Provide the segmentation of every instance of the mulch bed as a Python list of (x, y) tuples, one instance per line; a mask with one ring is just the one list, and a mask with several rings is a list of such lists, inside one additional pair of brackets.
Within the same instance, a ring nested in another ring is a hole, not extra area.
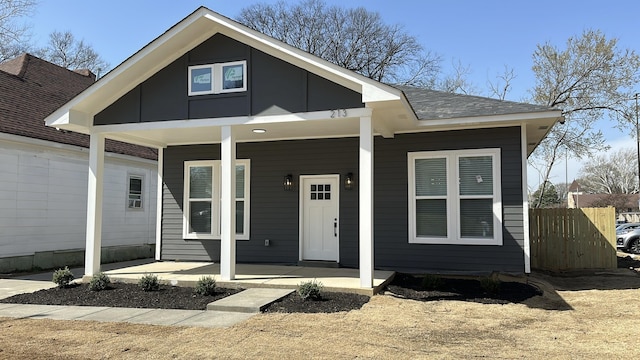
[(542, 292), (537, 288), (527, 284), (516, 282), (499, 282), (499, 288), (492, 291), (486, 289), (479, 280), (471, 279), (449, 278), (438, 278), (438, 284), (432, 289), (425, 289), (423, 282), (423, 277), (398, 273), (394, 278), (391, 284), (387, 287), (387, 291), (396, 296), (421, 301), (453, 300), (492, 304), (520, 303), (534, 296), (542, 295)]
[[(242, 291), (238, 289), (219, 288), (214, 296), (195, 295), (190, 287), (177, 287), (162, 285), (158, 291), (145, 292), (137, 284), (112, 283), (110, 289), (98, 292), (89, 290), (87, 283), (64, 288), (55, 288), (17, 295), (0, 300), (0, 302), (9, 303), (59, 305), (100, 306), (114, 307), (204, 310), (208, 303)], [(486, 292), (478, 280), (440, 278), (441, 282), (436, 290), (424, 290), (421, 277), (401, 273), (396, 275), (392, 283), (387, 287), (386, 292), (399, 297), (421, 301), (452, 300), (469, 301), (492, 304), (518, 303), (534, 296), (541, 295), (540, 290), (529, 285), (515, 282), (500, 282), (499, 292)], [(359, 309), (370, 300), (368, 296), (349, 293), (333, 292), (322, 292), (319, 300), (302, 300), (295, 292), (268, 306), (263, 312), (272, 313), (278, 312), (289, 313), (331, 313)]]
[(87, 284), (73, 285), (69, 287), (46, 289), (35, 292), (16, 295), (0, 300), (0, 302), (28, 304), (97, 306), (137, 308), (151, 308), (197, 310), (205, 310), (208, 303), (232, 295), (242, 290), (236, 289), (217, 288), (216, 295), (209, 296), (195, 295), (191, 287), (178, 287), (161, 285), (159, 290), (145, 292), (137, 284), (117, 283), (111, 283), (109, 289), (101, 291), (90, 291)]
[(369, 296), (349, 293), (335, 292), (322, 292), (319, 300), (303, 300), (298, 294), (294, 292), (274, 303), (264, 310), (264, 312), (299, 313), (331, 313), (359, 309), (370, 300)]
[(638, 272), (640, 272), (640, 256), (636, 255), (634, 256), (628, 255), (624, 255), (626, 256), (618, 256), (617, 259), (617, 267), (620, 268), (624, 268), (632, 270)]

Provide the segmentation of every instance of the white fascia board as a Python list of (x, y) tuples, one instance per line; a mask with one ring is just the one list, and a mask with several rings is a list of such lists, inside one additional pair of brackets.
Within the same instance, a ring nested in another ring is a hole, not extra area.
[[(215, 118), (192, 119), (163, 121), (144, 123), (137, 123), (106, 125), (93, 126), (92, 131), (96, 133), (117, 133), (141, 130), (184, 129), (188, 128), (211, 127), (242, 125), (258, 125), (272, 123), (277, 123), (311, 121), (327, 120), (332, 119), (339, 121), (349, 118), (371, 117), (372, 109), (368, 108), (354, 108), (352, 109), (346, 109), (299, 113), (281, 115)], [(342, 116), (342, 110), (346, 112), (347, 116)]]
[(419, 126), (426, 127), (458, 126), (464, 125), (466, 126), (477, 125), (481, 125), (484, 123), (507, 122), (521, 121), (545, 119), (555, 119), (557, 122), (561, 117), (561, 111), (548, 111), (544, 112), (520, 113), (514, 114), (498, 115), (484, 116), (443, 119), (417, 120)]
[(88, 114), (75, 110), (69, 109), (65, 111), (60, 110), (58, 115), (58, 110), (51, 115), (45, 118), (45, 125), (51, 127), (88, 134), (88, 130), (91, 125), (91, 118)]

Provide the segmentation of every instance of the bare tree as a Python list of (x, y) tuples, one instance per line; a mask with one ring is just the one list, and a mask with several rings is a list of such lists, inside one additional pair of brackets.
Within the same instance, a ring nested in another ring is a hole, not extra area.
[(409, 35), (401, 25), (389, 25), (384, 23), (379, 13), (370, 11), (362, 7), (347, 9), (336, 6), (328, 6), (323, 0), (305, 0), (296, 4), (289, 4), (283, 0), (273, 4), (261, 3), (249, 6), (241, 10), (238, 21), (251, 28), (345, 68), (359, 73), (374, 80), (396, 84), (431, 87), (440, 71), (440, 56), (423, 48), (414, 36)]
[(594, 193), (623, 194), (637, 193), (638, 189), (636, 169), (636, 153), (635, 149), (622, 149), (613, 153), (609, 156), (603, 155), (596, 156), (592, 158), (580, 169), (581, 185), (585, 188)]
[(532, 160), (544, 164), (542, 184), (548, 183), (550, 172), (556, 161), (568, 152), (573, 157), (581, 158), (603, 150), (607, 149), (602, 132), (595, 129), (593, 124), (605, 115), (614, 115), (624, 111), (623, 103), (630, 97), (631, 89), (637, 84), (640, 59), (632, 50), (620, 50), (617, 46), (617, 39), (607, 39), (602, 32), (594, 30), (585, 30), (580, 37), (572, 37), (567, 40), (566, 49), (562, 50), (548, 43), (538, 46), (533, 55), (533, 68), (536, 78), (536, 85), (532, 92), (532, 102), (563, 110), (566, 123), (554, 126), (535, 151)]
[(470, 65), (465, 65), (459, 60), (456, 62), (452, 62), (453, 72), (445, 77), (440, 81), (437, 84), (436, 88), (439, 90), (452, 93), (456, 93), (469, 95), (479, 93), (475, 87), (468, 79), (468, 78), (472, 72)]
[(91, 45), (85, 43), (84, 40), (77, 40), (70, 31), (62, 32), (54, 31), (49, 36), (49, 41), (47, 45), (40, 49), (36, 50), (35, 54), (44, 59), (58, 65), (72, 70), (87, 69), (98, 75), (108, 70), (109, 64), (95, 51)]
[(513, 81), (516, 77), (514, 69), (509, 67), (505, 63), (504, 68), (502, 73), (496, 74), (495, 81), (487, 80), (487, 84), (489, 89), (490, 97), (497, 98), (501, 100), (505, 100), (507, 96), (511, 89)]
[(19, 23), (20, 19), (30, 14), (33, 10), (36, 4), (36, 0), (0, 0), (0, 62), (13, 58), (28, 49), (27, 43), (29, 38), (27, 25)]

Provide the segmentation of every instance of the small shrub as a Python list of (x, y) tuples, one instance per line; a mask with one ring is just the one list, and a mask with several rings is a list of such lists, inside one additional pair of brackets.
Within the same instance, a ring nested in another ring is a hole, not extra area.
[(444, 285), (444, 281), (441, 277), (436, 275), (427, 274), (423, 276), (422, 283), (422, 288), (426, 290), (436, 290), (440, 288)]
[(151, 274), (144, 274), (140, 279), (138, 283), (138, 284), (143, 291), (155, 291), (159, 290), (160, 285), (159, 282), (157, 275)]
[(480, 280), (480, 284), (483, 290), (488, 293), (491, 294), (498, 294), (500, 291), (501, 283), (499, 279), (492, 277), (485, 277)]
[(194, 293), (198, 295), (206, 296), (210, 295), (214, 295), (216, 291), (216, 283), (215, 279), (209, 276), (202, 276), (198, 281), (194, 289)]
[(314, 300), (318, 300), (321, 298), (320, 293), (323, 287), (322, 283), (314, 280), (298, 284), (297, 292), (300, 297), (305, 301), (309, 299)]
[(63, 268), (65, 269), (58, 269), (53, 273), (53, 277), (52, 281), (57, 284), (59, 288), (67, 287), (70, 283), (75, 278), (73, 274), (68, 267)]
[(106, 290), (111, 282), (108, 276), (101, 272), (92, 277), (90, 281), (88, 286), (89, 290), (94, 291), (99, 291)]

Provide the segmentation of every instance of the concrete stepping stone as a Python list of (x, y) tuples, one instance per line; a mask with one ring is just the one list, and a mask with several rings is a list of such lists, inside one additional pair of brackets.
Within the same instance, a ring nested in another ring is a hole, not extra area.
[(208, 304), (207, 306), (207, 310), (248, 313), (258, 313), (272, 303), (293, 292), (293, 289), (261, 288), (250, 288), (238, 293), (224, 298)]

